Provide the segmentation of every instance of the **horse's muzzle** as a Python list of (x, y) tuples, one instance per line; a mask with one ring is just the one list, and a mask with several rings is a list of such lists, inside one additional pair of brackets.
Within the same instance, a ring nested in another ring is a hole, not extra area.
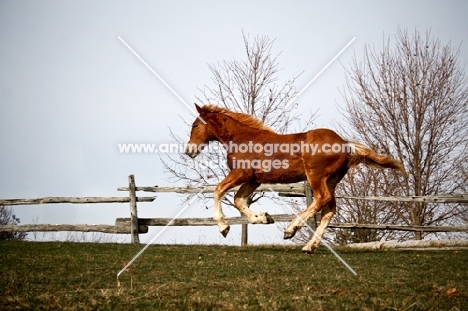
[(185, 153), (186, 154), (192, 158), (195, 158), (198, 154), (198, 149), (196, 144), (187, 144), (186, 148)]

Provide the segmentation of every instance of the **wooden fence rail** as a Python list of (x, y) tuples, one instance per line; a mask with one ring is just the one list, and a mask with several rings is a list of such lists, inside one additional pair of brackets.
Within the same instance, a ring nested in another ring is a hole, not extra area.
[[(213, 193), (217, 185), (206, 185), (208, 186), (192, 187), (162, 187), (158, 186), (146, 187), (135, 187), (135, 191), (152, 192), (156, 193), (159, 192), (165, 193), (170, 192), (182, 194), (195, 194), (200, 193), (203, 189), (203, 193)], [(275, 191), (273, 192), (295, 193), (304, 194), (304, 183), (294, 183), (290, 184), (263, 184), (258, 187), (254, 192), (268, 192)], [(121, 191), (129, 191), (129, 187), (120, 187), (116, 190)], [(228, 192), (235, 192), (240, 188), (240, 185), (229, 190)]]
[[(136, 187), (133, 174), (128, 177), (129, 187), (119, 187), (117, 191), (128, 191), (128, 197), (51, 197), (27, 199), (10, 199), (0, 200), (0, 206), (31, 205), (64, 203), (79, 204), (110, 203), (130, 203), (130, 218), (117, 218), (114, 225), (99, 225), (79, 224), (75, 225), (59, 224), (41, 224), (7, 225), (0, 226), (0, 232), (67, 231), (96, 232), (123, 234), (131, 234), (132, 243), (139, 243), (139, 234), (148, 233), (148, 226), (168, 226), (171, 219), (165, 218), (138, 218), (137, 209), (137, 202), (153, 202), (156, 197), (139, 197), (135, 195), (137, 191), (160, 193), (196, 194), (201, 192), (208, 193), (213, 193), (217, 185), (211, 185), (203, 187)], [(353, 223), (343, 224), (330, 223), (329, 227), (334, 228), (391, 230), (435, 232), (468, 232), (468, 226), (407, 226), (391, 225), (357, 224)], [(340, 196), (336, 197), (347, 199), (410, 202), (445, 203), (468, 203), (468, 194), (457, 194), (455, 195), (447, 195), (416, 197), (374, 197)], [(264, 184), (257, 188), (255, 192), (274, 192), (287, 197), (304, 197), (306, 192), (303, 182), (292, 184)], [(216, 225), (213, 219), (199, 218), (180, 218), (174, 220), (171, 226), (209, 226)], [(226, 219), (231, 225), (245, 225), (249, 222), (246, 217), (231, 217)], [(296, 215), (280, 214), (278, 215), (271, 215), (276, 222), (290, 222)], [(239, 187), (229, 190), (236, 191)]]
[[(119, 226), (113, 225), (97, 225), (79, 224), (75, 225), (57, 224), (26, 224), (24, 225), (7, 225), (1, 226), (0, 231), (5, 232), (51, 232), (68, 231), (91, 232), (96, 232), (118, 234), (130, 234), (130, 225), (128, 224)], [(140, 233), (144, 233), (148, 232), (148, 226), (139, 226)]]
[[(343, 224), (331, 223), (328, 227), (333, 228), (360, 229), (396, 230), (401, 231), (413, 231), (436, 232), (464, 232), (468, 231), (468, 226), (412, 226), (390, 225), (363, 224), (351, 223)], [(182, 218), (176, 219), (171, 222), (172, 218), (139, 218), (138, 222), (140, 226), (213, 226), (217, 223), (211, 218)], [(274, 219), (275, 223), (282, 222), (290, 222), (297, 215), (293, 214), (278, 214), (274, 215), (269, 215)], [(231, 225), (249, 224), (248, 219), (243, 216), (239, 217), (229, 217), (225, 220)], [(116, 218), (116, 226), (127, 226), (130, 222), (130, 218)]]
[[(123, 203), (130, 202), (130, 197), (46, 197), (44, 198), (18, 199), (8, 199), (0, 200), (0, 206), (28, 205), (53, 204), (63, 203), (80, 204), (103, 203)], [(138, 197), (136, 202), (152, 202), (157, 197)]]

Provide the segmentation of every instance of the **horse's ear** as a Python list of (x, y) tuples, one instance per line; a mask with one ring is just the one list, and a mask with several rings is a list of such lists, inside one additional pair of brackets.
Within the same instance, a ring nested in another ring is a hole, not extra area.
[(195, 103), (194, 104), (196, 109), (201, 115), (203, 113), (203, 109)]

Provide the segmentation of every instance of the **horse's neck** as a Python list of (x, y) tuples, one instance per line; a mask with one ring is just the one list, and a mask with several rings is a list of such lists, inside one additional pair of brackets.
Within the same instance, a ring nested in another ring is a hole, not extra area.
[[(237, 122), (233, 120), (229, 119), (228, 124), (226, 124), (221, 128), (218, 129), (218, 139), (221, 143), (236, 142), (243, 142), (247, 140), (252, 140), (261, 133), (265, 131), (265, 130), (253, 128), (247, 126), (243, 126)], [(274, 134), (275, 133), (269, 133)]]
[(212, 125), (214, 126), (216, 132), (217, 140), (222, 143), (240, 141), (246, 134), (253, 135), (255, 134), (252, 132), (256, 130), (246, 126), (243, 126), (230, 118), (226, 118), (226, 122), (214, 117)]

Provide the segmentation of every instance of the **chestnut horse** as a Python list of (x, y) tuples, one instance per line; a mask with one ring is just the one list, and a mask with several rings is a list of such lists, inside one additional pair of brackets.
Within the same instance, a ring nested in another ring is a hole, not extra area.
[(258, 120), (247, 114), (233, 112), (226, 109), (211, 105), (200, 107), (195, 104), (196, 108), (200, 115), (193, 123), (189, 140), (185, 153), (194, 159), (210, 141), (217, 141), (224, 145), (227, 150), (227, 162), (230, 172), (217, 186), (214, 193), (214, 218), (223, 236), (227, 236), (230, 228), (224, 217), (221, 206), (221, 200), (229, 189), (241, 185), (234, 198), (235, 207), (247, 217), (250, 223), (257, 224), (261, 223), (266, 224), (274, 222), (270, 215), (251, 211), (247, 204), (247, 199), (261, 183), (293, 183), (308, 180), (313, 192), (313, 203), (296, 216), (284, 232), (284, 239), (291, 239), (309, 218), (322, 211), (321, 221), (314, 236), (301, 250), (306, 253), (311, 253), (319, 246), (321, 238), (336, 210), (335, 187), (345, 175), (350, 167), (363, 163), (373, 167), (394, 169), (405, 173), (404, 167), (400, 162), (388, 156), (383, 156), (361, 144), (344, 140), (331, 129), (317, 129), (302, 133), (288, 134), (278, 134)]

